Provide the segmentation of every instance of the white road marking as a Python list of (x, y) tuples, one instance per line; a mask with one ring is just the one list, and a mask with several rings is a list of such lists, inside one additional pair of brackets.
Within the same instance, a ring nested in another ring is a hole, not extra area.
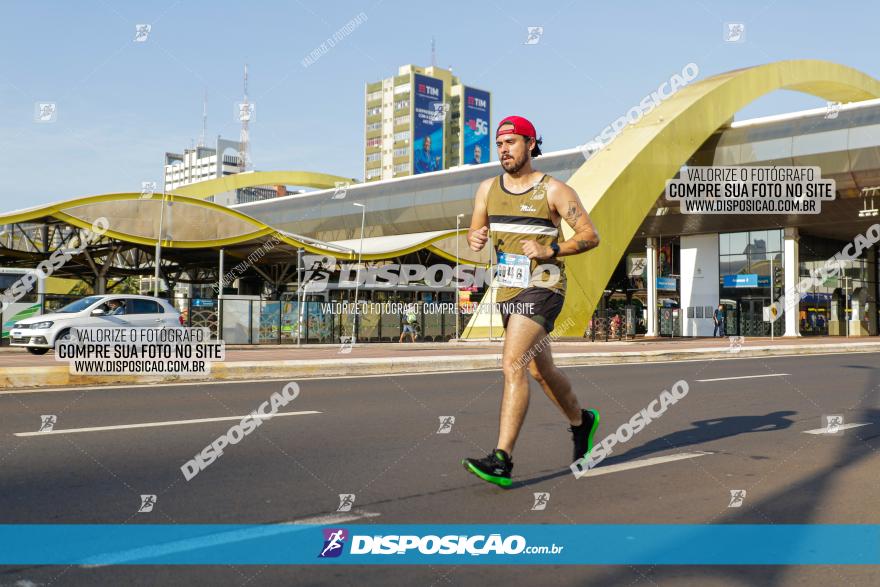
[[(239, 421), (248, 415), (242, 415), (236, 416), (183, 420), (106, 426), (66, 429), (57, 429), (49, 431), (22, 432), (13, 434), (20, 437), (63, 434), (128, 429), (169, 426), (224, 421)], [(254, 418), (261, 419), (268, 419), (287, 416), (318, 414), (323, 413), (319, 411), (299, 411), (295, 412), (284, 412), (265, 415), (255, 413)]]
[[(870, 423), (850, 423), (842, 425), (837, 428), (839, 430), (843, 430), (865, 426), (872, 424)], [(803, 431), (805, 433), (818, 435), (821, 434), (835, 435), (827, 432), (827, 428), (820, 428), (811, 430)]]
[(742, 376), (728, 377), (708, 379), (701, 379), (695, 380), (698, 382), (712, 382), (719, 381), (736, 380), (745, 379), (760, 378), (771, 377), (790, 376), (790, 374), (784, 373), (776, 373), (772, 374), (768, 374), (754, 375)]
[(354, 510), (349, 512), (339, 512), (326, 515), (299, 519), (287, 523), (302, 525), (335, 525), (365, 518), (377, 517), (381, 514), (370, 512), (363, 512)]
[(607, 466), (600, 466), (585, 473), (580, 477), (590, 477), (604, 475), (629, 470), (651, 466), (709, 455), (715, 453), (702, 451), (679, 453), (671, 455), (654, 457), (626, 462)]
[(266, 525), (240, 530), (236, 530), (175, 541), (117, 552), (97, 555), (89, 558), (80, 566), (86, 568), (92, 568), (129, 563), (133, 561), (196, 550), (219, 545), (239, 542), (272, 535), (302, 531), (302, 529), (295, 527), (301, 525), (336, 525), (366, 518), (378, 517), (380, 513), (353, 511), (301, 519), (283, 523)]

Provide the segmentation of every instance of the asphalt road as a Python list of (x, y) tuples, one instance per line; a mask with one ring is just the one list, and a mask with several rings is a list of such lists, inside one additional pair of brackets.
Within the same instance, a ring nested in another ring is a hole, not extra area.
[[(877, 487), (880, 439), (880, 365), (877, 354), (851, 354), (565, 368), (583, 403), (602, 410), (602, 438), (679, 380), (688, 381), (690, 393), (601, 464), (609, 473), (576, 480), (569, 470), (570, 442), (566, 423), (534, 383), (530, 410), (514, 456), (514, 486), (507, 491), (485, 484), (461, 469), (462, 456), (484, 456), (495, 446), (501, 371), (300, 381), (301, 393), (283, 412), (314, 412), (270, 419), (188, 482), (179, 467), (236, 422), (228, 420), (59, 434), (63, 430), (247, 415), (287, 382), (261, 381), (0, 394), (0, 523), (280, 523), (336, 515), (340, 494), (354, 494), (353, 523), (550, 523), (555, 524), (704, 523), (880, 523), (880, 494)], [(0, 585), (129, 585), (462, 585), (495, 583), (544, 585), (877, 585), (880, 569), (865, 567), (566, 567), (393, 567), (162, 567), (130, 566), (90, 568), (60, 567), (2, 567)], [(811, 434), (828, 414), (841, 414), (846, 424), (864, 424), (837, 435)], [(16, 436), (39, 430), (42, 415), (57, 415), (54, 434)], [(158, 495), (153, 512), (138, 513), (141, 493)], [(532, 510), (534, 492), (550, 492), (546, 510)], [(747, 490), (741, 507), (730, 508), (730, 491)], [(455, 416), (450, 434), (437, 434), (441, 417)]]

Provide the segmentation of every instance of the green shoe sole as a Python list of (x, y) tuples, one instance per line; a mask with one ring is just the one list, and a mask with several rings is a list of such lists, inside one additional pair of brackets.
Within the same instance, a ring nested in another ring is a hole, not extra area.
[(584, 456), (586, 459), (592, 451), (594, 447), (594, 435), (597, 430), (599, 426), (600, 420), (600, 415), (598, 410), (594, 409), (587, 410), (594, 415), (594, 421), (588, 436), (588, 449)]
[(465, 460), (463, 459), (462, 464), (466, 470), (474, 474), (485, 481), (503, 487), (509, 487), (512, 483), (512, 479), (505, 477), (499, 477), (487, 474), (481, 471), (473, 466)]

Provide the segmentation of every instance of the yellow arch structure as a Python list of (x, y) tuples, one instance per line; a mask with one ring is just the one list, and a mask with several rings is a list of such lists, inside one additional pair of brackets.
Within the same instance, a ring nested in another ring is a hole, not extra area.
[(333, 188), (338, 183), (356, 183), (358, 180), (333, 175), (314, 172), (300, 171), (265, 171), (257, 172), (233, 174), (176, 188), (172, 193), (197, 198), (204, 198), (215, 194), (242, 188), (269, 185), (288, 185), (308, 187), (319, 189)]
[[(715, 131), (746, 105), (769, 92), (781, 89), (800, 91), (831, 101), (845, 102), (858, 101), (880, 97), (880, 81), (850, 67), (820, 60), (794, 60), (773, 63), (727, 72), (684, 87), (636, 123), (625, 128), (611, 143), (593, 156), (569, 179), (568, 184), (575, 189), (598, 230), (602, 244), (592, 252), (565, 258), (568, 287), (565, 305), (555, 324), (568, 326), (555, 335), (581, 337), (609, 279), (635, 233), (665, 187), (665, 183)], [(571, 238), (571, 230), (563, 223), (563, 236)]]

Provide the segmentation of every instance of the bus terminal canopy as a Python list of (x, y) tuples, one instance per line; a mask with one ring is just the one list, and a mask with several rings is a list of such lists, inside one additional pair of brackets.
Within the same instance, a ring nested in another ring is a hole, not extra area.
[[(155, 246), (160, 241), (163, 270), (172, 267), (191, 276), (183, 281), (206, 282), (205, 268), (217, 264), (221, 248), (227, 256), (227, 264), (250, 257), (255, 265), (296, 264), (297, 250), (333, 258), (341, 262), (356, 262), (360, 253), (363, 261), (377, 261), (396, 258), (418, 250), (428, 250), (450, 260), (455, 261), (455, 229), (388, 236), (327, 242), (285, 232), (240, 212), (196, 197), (154, 194), (147, 196), (137, 193), (119, 193), (86, 197), (0, 215), (0, 266), (33, 268), (59, 248), (74, 252), (73, 258), (54, 272), (55, 277), (152, 275)], [(462, 263), (477, 264), (487, 262), (459, 243)], [(104, 232), (99, 236), (91, 231), (94, 227)]]

